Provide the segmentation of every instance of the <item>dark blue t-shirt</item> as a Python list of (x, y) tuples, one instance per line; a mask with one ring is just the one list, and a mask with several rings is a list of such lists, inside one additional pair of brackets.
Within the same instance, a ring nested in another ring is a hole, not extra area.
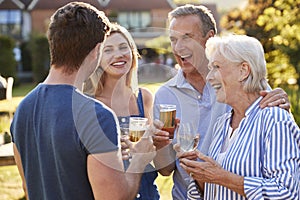
[(15, 143), (20, 154), (25, 175), (29, 198), (34, 199), (52, 200), (55, 199), (76, 199), (80, 200), (85, 199), (93, 199), (93, 193), (88, 179), (87, 170), (87, 156), (90, 154), (117, 151), (119, 138), (117, 132), (116, 117), (108, 108), (99, 102), (82, 94), (73, 87), (69, 85), (50, 85), (40, 84), (29, 94), (24, 99), (18, 107), (11, 125), (11, 131), (14, 144)]

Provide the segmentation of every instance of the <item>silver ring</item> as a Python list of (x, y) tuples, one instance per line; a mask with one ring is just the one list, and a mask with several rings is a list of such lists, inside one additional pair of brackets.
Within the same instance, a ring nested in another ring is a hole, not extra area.
[(190, 177), (193, 177), (193, 172), (190, 172), (189, 176), (190, 174)]

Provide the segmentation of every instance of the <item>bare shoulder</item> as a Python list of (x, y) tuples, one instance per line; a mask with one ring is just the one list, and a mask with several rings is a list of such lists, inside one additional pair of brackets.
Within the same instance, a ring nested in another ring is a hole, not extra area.
[[(142, 95), (143, 97), (143, 101), (145, 117), (148, 117), (146, 118), (151, 119), (153, 116), (153, 96), (150, 90), (146, 88), (141, 88)], [(153, 121), (149, 120), (150, 123)]]
[(145, 87), (141, 88), (141, 90), (143, 98), (144, 104), (152, 104), (153, 100), (153, 95), (149, 89), (147, 88), (143, 88)]

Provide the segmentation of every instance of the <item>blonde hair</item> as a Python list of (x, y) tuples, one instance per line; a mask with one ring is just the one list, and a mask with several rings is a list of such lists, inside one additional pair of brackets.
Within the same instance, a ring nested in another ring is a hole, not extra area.
[[(127, 41), (130, 47), (132, 54), (132, 64), (129, 72), (126, 76), (126, 86), (130, 87), (134, 94), (137, 94), (138, 90), (138, 76), (137, 78), (138, 71), (137, 73), (138, 67), (138, 59), (140, 56), (137, 49), (136, 45), (131, 35), (126, 28), (123, 27), (117, 24), (112, 24), (110, 32), (110, 35), (115, 33), (119, 33), (123, 35), (123, 36)], [(100, 93), (103, 91), (105, 79), (106, 77), (106, 73), (100, 65), (95, 71), (89, 78), (90, 79), (86, 80), (83, 88), (83, 92), (88, 95), (93, 96), (95, 96), (95, 92)]]

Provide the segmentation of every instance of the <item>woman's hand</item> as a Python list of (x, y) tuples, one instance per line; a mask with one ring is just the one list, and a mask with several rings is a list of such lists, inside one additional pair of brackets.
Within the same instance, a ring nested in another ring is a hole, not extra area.
[[(197, 158), (201, 159), (201, 161), (197, 161), (188, 159), (183, 157), (180, 158), (180, 165), (191, 177), (200, 182), (217, 183), (220, 181), (227, 171), (222, 168), (216, 161), (198, 151), (194, 151), (195, 155), (196, 154)], [(191, 152), (186, 152), (189, 153)]]
[(185, 158), (191, 160), (197, 160), (198, 157), (196, 151), (192, 151), (186, 152), (181, 150), (183, 149), (181, 149), (179, 144), (178, 143), (174, 145), (173, 148), (176, 152), (176, 157), (178, 157), (180, 159)]
[(122, 136), (121, 139), (121, 147), (122, 159), (125, 160), (129, 160), (131, 156), (130, 155), (129, 151), (129, 147), (126, 143), (125, 140), (129, 140), (128, 136)]

